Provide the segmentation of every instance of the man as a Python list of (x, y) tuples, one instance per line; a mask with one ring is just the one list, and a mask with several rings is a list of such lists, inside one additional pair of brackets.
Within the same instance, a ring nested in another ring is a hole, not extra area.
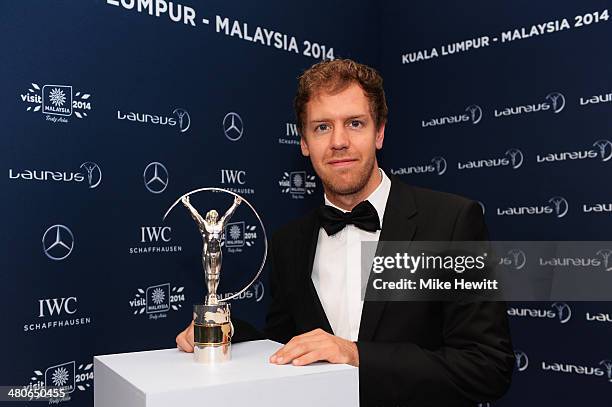
[[(265, 336), (286, 344), (270, 357), (270, 363), (304, 365), (319, 361), (350, 364), (358, 367), (361, 406), (473, 406), (476, 402), (498, 399), (509, 386), (514, 363), (504, 302), (404, 302), (362, 301), (360, 293), (360, 244), (361, 240), (396, 241), (474, 241), (488, 238), (479, 204), (461, 197), (409, 186), (379, 169), (376, 154), (383, 145), (387, 110), (381, 77), (375, 70), (349, 60), (322, 61), (309, 69), (300, 77), (295, 104), (302, 154), (308, 156), (324, 187), (326, 205), (278, 231), (272, 238), (270, 253), (270, 284), (272, 300), (266, 321)], [(193, 330), (191, 326), (177, 336), (177, 345), (184, 351), (193, 351)], [(239, 340), (247, 337), (245, 324), (237, 323), (236, 336)]]

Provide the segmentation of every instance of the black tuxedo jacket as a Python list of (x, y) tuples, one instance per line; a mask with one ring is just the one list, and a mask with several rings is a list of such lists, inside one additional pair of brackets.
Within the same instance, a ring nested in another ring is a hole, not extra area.
[[(506, 391), (510, 383), (514, 362), (505, 305), (500, 302), (366, 302), (363, 306), (358, 339), (360, 406), (473, 406), (478, 402), (497, 399)], [(311, 275), (320, 226), (315, 210), (306, 216), (280, 229), (271, 239), (269, 283), (272, 301), (266, 320), (265, 337), (285, 344), (294, 336), (319, 328), (333, 333), (311, 279)], [(477, 203), (458, 196), (409, 186), (392, 176), (390, 193), (386, 207), (379, 241), (471, 241), (488, 239), (481, 209)], [(239, 323), (236, 330), (236, 341), (246, 340), (244, 330)]]

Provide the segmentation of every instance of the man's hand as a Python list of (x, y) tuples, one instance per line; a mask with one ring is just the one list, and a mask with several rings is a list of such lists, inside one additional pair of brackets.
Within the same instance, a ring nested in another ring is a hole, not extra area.
[(298, 366), (311, 364), (317, 361), (326, 361), (332, 363), (337, 363), (348, 364), (359, 367), (359, 356), (357, 347), (355, 343), (332, 335), (321, 329), (317, 329), (298, 336), (293, 337), (289, 342), (270, 357), (270, 363), (283, 364), (291, 363)]
[(178, 348), (182, 351), (190, 353), (194, 351), (194, 325), (193, 320), (190, 325), (183, 331), (178, 334), (176, 338), (176, 343)]

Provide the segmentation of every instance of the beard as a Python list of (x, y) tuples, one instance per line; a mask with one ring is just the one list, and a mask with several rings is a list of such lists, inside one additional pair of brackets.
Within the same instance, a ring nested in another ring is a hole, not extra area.
[(372, 176), (375, 163), (375, 158), (371, 157), (360, 167), (346, 172), (347, 177), (327, 174), (320, 176), (322, 182), (326, 190), (335, 195), (353, 195), (363, 190)]

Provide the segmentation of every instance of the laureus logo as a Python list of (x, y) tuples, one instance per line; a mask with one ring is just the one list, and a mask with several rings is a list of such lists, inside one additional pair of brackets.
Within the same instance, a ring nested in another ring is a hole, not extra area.
[(91, 162), (83, 162), (79, 168), (86, 170), (86, 178), (90, 189), (96, 188), (100, 184), (102, 177), (101, 170), (97, 163)]
[(477, 124), (481, 121), (482, 117), (482, 110), (480, 106), (476, 105), (471, 105), (466, 108), (466, 112), (468, 112), (469, 113), (472, 124)]
[(94, 189), (100, 185), (102, 178), (102, 173), (98, 164), (88, 161), (83, 163), (78, 168), (82, 171), (54, 171), (42, 169), (19, 169), (9, 168), (9, 180), (15, 180), (53, 182), (69, 182), (82, 183), (87, 182), (89, 189)]
[(189, 129), (190, 125), (190, 116), (186, 109), (181, 108), (177, 108), (173, 110), (173, 114), (177, 116), (178, 122), (178, 127), (180, 132), (183, 133), (187, 131)]
[(40, 112), (46, 115), (46, 120), (53, 122), (68, 123), (68, 117), (73, 115), (80, 119), (87, 117), (88, 113), (92, 109), (90, 100), (91, 94), (80, 91), (73, 93), (73, 87), (69, 85), (45, 85), (41, 86), (36, 83), (32, 83), (28, 90), (20, 95), (22, 102), (27, 104), (26, 111), (36, 112)]
[(565, 98), (563, 94), (559, 92), (551, 92), (545, 96), (542, 102), (530, 104), (507, 107), (499, 109), (494, 109), (494, 117), (498, 118), (504, 116), (511, 116), (548, 111), (551, 111), (556, 114), (560, 113), (565, 108)]
[(477, 124), (481, 121), (483, 113), (481, 107), (478, 105), (472, 104), (467, 107), (462, 113), (453, 115), (445, 116), (434, 118), (427, 120), (422, 120), (421, 125), (423, 127), (431, 127), (461, 123), (466, 123)]
[(526, 256), (523, 250), (519, 249), (511, 249), (507, 251), (507, 255), (500, 258), (499, 264), (502, 265), (511, 267), (516, 270), (521, 270), (525, 266), (526, 262)]
[(254, 298), (256, 302), (260, 302), (263, 298), (265, 293), (265, 288), (262, 282), (258, 281), (252, 285), (248, 290), (252, 290), (253, 294), (253, 298)]
[(602, 377), (607, 378), (609, 382), (612, 382), (610, 375), (611, 375), (610, 370), (612, 364), (610, 360), (606, 359), (601, 361), (597, 365), (593, 364), (571, 363), (561, 362), (557, 361), (553, 362), (542, 361), (541, 368), (544, 371), (576, 375), (598, 377)]
[(520, 168), (523, 162), (524, 158), (522, 151), (516, 148), (511, 148), (511, 149), (506, 150), (505, 155), (509, 156), (511, 163), (512, 169), (516, 169)]
[(186, 132), (190, 127), (190, 116), (187, 110), (182, 108), (175, 108), (172, 113), (167, 115), (163, 114), (144, 113), (138, 112), (117, 110), (117, 120), (124, 120), (139, 123), (173, 127), (177, 128), (180, 133)]
[(527, 206), (499, 207), (497, 209), (497, 215), (502, 216), (546, 215), (554, 215), (558, 218), (563, 218), (568, 213), (569, 205), (566, 199), (560, 196), (556, 196), (548, 199), (548, 205)]
[(612, 142), (606, 139), (601, 139), (599, 140), (598, 140), (593, 143), (593, 147), (597, 147), (598, 149), (599, 155), (602, 161), (605, 162), (609, 161), (612, 157)]
[(603, 264), (605, 271), (612, 271), (612, 266), (610, 266), (610, 257), (612, 254), (612, 250), (608, 249), (601, 249), (603, 250), (598, 250), (595, 255), (601, 256), (603, 261)]
[[(242, 293), (236, 297), (232, 299), (232, 301), (241, 300), (253, 300), (256, 302), (260, 302), (264, 298), (265, 292), (265, 287), (261, 281), (256, 281), (255, 283)], [(236, 294), (233, 292), (229, 292), (220, 295), (220, 299), (226, 299)]]
[(502, 167), (510, 167), (513, 169), (518, 169), (523, 165), (524, 157), (522, 151), (517, 148), (510, 148), (501, 156), (486, 159), (472, 160), (457, 163), (457, 170), (476, 169)]
[(568, 304), (561, 302), (555, 302), (550, 306), (556, 310), (556, 315), (558, 318), (560, 323), (563, 324), (567, 322), (571, 319), (572, 313), (571, 309)]
[(537, 163), (566, 161), (575, 160), (590, 160), (599, 158), (603, 162), (609, 161), (612, 157), (612, 142), (605, 139), (596, 140), (592, 145), (596, 149), (587, 149), (540, 154), (536, 156)]
[(528, 357), (525, 352), (519, 350), (515, 350), (514, 352), (516, 364), (516, 367), (519, 372), (525, 371), (528, 367), (529, 365), (529, 361)]
[(508, 308), (507, 313), (509, 316), (518, 317), (525, 317), (547, 319), (551, 320), (556, 318), (560, 324), (565, 324), (571, 319), (572, 313), (571, 309), (568, 304), (561, 302), (556, 302), (550, 305), (552, 309), (532, 308), (522, 308), (512, 307)]
[(391, 168), (390, 170), (391, 174), (396, 175), (428, 174), (427, 173), (431, 174), (442, 175), (446, 173), (447, 167), (447, 162), (444, 157), (440, 156), (436, 156), (431, 159), (429, 163), (423, 164), (412, 165), (395, 169)]
[(606, 373), (608, 381), (611, 382), (612, 382), (612, 360), (607, 359), (605, 360), (600, 361), (599, 365), (603, 367)]
[(434, 164), (437, 175), (442, 175), (446, 172), (447, 168), (447, 163), (444, 157), (438, 156), (435, 157), (430, 161)]
[(569, 207), (567, 200), (564, 198), (559, 196), (555, 196), (555, 197), (550, 198), (548, 202), (552, 204), (554, 209), (554, 213), (556, 214), (557, 218), (561, 218), (565, 216), (567, 214)]
[(605, 271), (612, 271), (612, 267), (610, 267), (610, 255), (612, 255), (612, 250), (607, 249), (597, 250), (594, 256), (578, 256), (574, 254), (570, 257), (563, 256), (545, 257), (546, 258), (540, 257), (539, 261), (539, 265), (543, 266), (564, 267), (569, 267), (573, 268), (582, 267), (593, 267)]
[(555, 114), (559, 113), (564, 109), (565, 105), (565, 98), (563, 94), (559, 92), (550, 92), (545, 98), (545, 99), (550, 101), (552, 107)]

